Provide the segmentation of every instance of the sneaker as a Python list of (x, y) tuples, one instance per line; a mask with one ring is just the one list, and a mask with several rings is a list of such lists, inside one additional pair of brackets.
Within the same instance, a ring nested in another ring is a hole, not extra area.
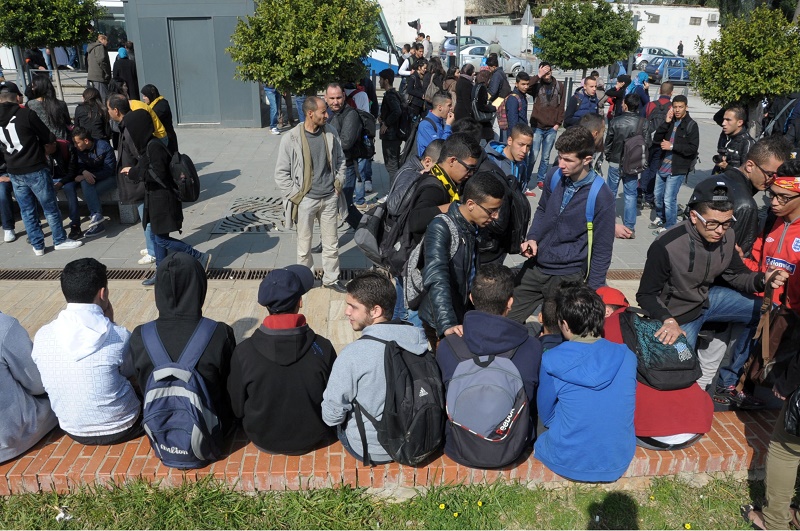
[(320, 242), (319, 244), (311, 248), (310, 252), (313, 254), (318, 254), (322, 253), (322, 245)]
[(667, 230), (667, 229), (662, 227), (653, 231), (652, 230), (652, 234), (656, 236)]
[(210, 263), (212, 257), (210, 253), (205, 253), (201, 252), (200, 255), (201, 255), (198, 259), (205, 271), (209, 271), (208, 270)]
[(324, 284), (323, 287), (329, 289), (330, 289), (339, 293), (347, 293), (347, 289), (341, 281), (336, 281), (336, 282), (329, 284)]
[(83, 238), (84, 234), (78, 225), (70, 225), (70, 231), (67, 237), (71, 240), (78, 240)]
[(372, 181), (368, 180), (364, 182), (364, 185), (365, 193), (369, 193), (373, 192), (373, 185)]
[(37, 256), (42, 256), (45, 254), (45, 250), (43, 249), (38, 249), (34, 248), (33, 251), (36, 257)]
[(727, 405), (731, 404), (733, 397), (737, 395), (736, 391), (735, 386), (729, 386), (725, 387), (716, 387), (713, 397), (713, 401), (719, 404)]
[(544, 182), (540, 181), (538, 183), (537, 181), (537, 186), (539, 189), (543, 189), (543, 183)]
[(735, 393), (730, 399), (731, 403), (735, 404), (738, 409), (745, 410), (759, 409), (764, 407), (764, 402), (742, 391)]
[(140, 256), (145, 256), (149, 255), (149, 253), (148, 249), (144, 249), (140, 250)]
[(101, 223), (94, 226), (89, 229), (84, 233), (84, 237), (92, 237), (100, 234), (104, 232), (105, 232), (105, 228), (103, 224)]
[(368, 202), (367, 202), (360, 204), (356, 204), (354, 205), (359, 211), (364, 212), (368, 211), (368, 210), (374, 206), (374, 205)]
[(378, 199), (377, 199), (376, 203), (381, 204), (385, 203), (388, 198), (388, 194)]
[(281, 134), (280, 130), (276, 127), (272, 127), (270, 131), (273, 135), (279, 135)]
[(534, 191), (530, 190), (527, 190), (523, 193), (528, 197), (536, 197), (536, 193)]
[(658, 217), (656, 217), (648, 226), (648, 228), (652, 229), (656, 229), (661, 228), (664, 226), (664, 222)]
[(16, 236), (14, 230), (4, 230), (4, 241), (7, 243), (12, 242), (16, 240)]
[(75, 249), (83, 245), (83, 242), (73, 240), (68, 238), (61, 243), (54, 246), (55, 250), (68, 250)]
[[(102, 215), (102, 214), (97, 213), (99, 214), (94, 214), (90, 216), (89, 222), (88, 225), (88, 229), (90, 229), (101, 224), (105, 221), (105, 219)], [(87, 233), (88, 235), (88, 230)]]
[(138, 260), (138, 264), (143, 265), (147, 265), (152, 264), (156, 262), (156, 258), (155, 257), (148, 254), (147, 254), (142, 257), (142, 258)]
[(144, 280), (141, 284), (144, 286), (153, 286), (156, 284), (156, 280), (155, 273), (153, 276), (149, 278)]

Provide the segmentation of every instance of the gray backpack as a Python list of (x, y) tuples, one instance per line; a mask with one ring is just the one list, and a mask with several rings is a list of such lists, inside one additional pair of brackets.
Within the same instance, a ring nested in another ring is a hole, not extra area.
[[(404, 298), (407, 308), (414, 310), (418, 309), (427, 291), (424, 287), (422, 275), (422, 271), (424, 267), (424, 237), (411, 252), (408, 260), (405, 265), (403, 273), (404, 281)], [(461, 237), (456, 226), (454, 221), (446, 214), (443, 213), (438, 215), (434, 219), (439, 218), (445, 221), (450, 231), (450, 243), (449, 256), (451, 260), (456, 254)]]

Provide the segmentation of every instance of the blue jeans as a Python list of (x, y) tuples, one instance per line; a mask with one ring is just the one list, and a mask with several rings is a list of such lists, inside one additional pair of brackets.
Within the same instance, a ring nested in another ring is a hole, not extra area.
[[(147, 250), (149, 255), (155, 257), (155, 245), (153, 241), (151, 229), (149, 222), (144, 229), (144, 236)], [(144, 213), (144, 203), (139, 203), (137, 207), (140, 219), (143, 219)]]
[(394, 277), (397, 296), (396, 304), (394, 309), (393, 318), (402, 320), (410, 323), (419, 328), (423, 327), (417, 311), (407, 309), (404, 304), (403, 279), (402, 277)]
[(183, 252), (190, 255), (196, 259), (200, 259), (201, 253), (189, 245), (177, 239), (173, 238), (167, 234), (161, 234), (161, 235), (153, 233), (152, 238), (155, 248), (156, 267), (160, 264), (163, 259), (167, 257), (168, 251), (177, 252)]
[[(357, 170), (355, 162), (354, 164), (346, 167), (346, 178), (342, 189), (348, 206), (348, 212), (345, 220), (353, 229), (357, 228), (362, 215), (354, 205), (354, 193), (356, 188)], [(363, 201), (363, 182), (362, 184), (362, 203)]]
[(543, 182), (546, 174), (550, 166), (550, 155), (557, 136), (557, 130), (552, 128), (538, 128), (534, 129), (533, 141), (528, 158), (527, 170), (528, 174), (528, 181), (533, 172), (533, 168), (541, 150), (541, 159), (537, 175), (537, 182)]
[(100, 200), (94, 185), (90, 184), (85, 180), (78, 183), (74, 181), (64, 184), (63, 189), (67, 198), (70, 221), (71, 225), (80, 226), (79, 204), (77, 194), (77, 188), (80, 186), (85, 201), (91, 215), (102, 214), (102, 209)]
[(655, 178), (661, 163), (662, 151), (660, 148), (654, 148), (649, 152), (648, 167), (640, 174), (640, 186), (644, 194), (644, 200), (649, 203), (654, 203), (654, 192)]
[[(637, 175), (622, 175), (624, 199), (624, 203), (623, 224), (630, 230), (635, 230), (635, 226), (637, 211), (637, 185), (638, 179)], [(618, 166), (609, 164), (607, 182), (616, 200), (620, 179), (620, 170)]]
[(302, 109), (302, 107), (307, 97), (303, 95), (297, 96), (294, 96), (295, 100), (295, 104), (298, 115), (299, 123), (303, 123), (305, 119), (305, 114)]
[(370, 159), (357, 159), (358, 169), (358, 174), (354, 181), (354, 194), (353, 203), (357, 205), (361, 205), (365, 203), (365, 194), (364, 183), (367, 181), (372, 181), (372, 168)]
[(748, 357), (750, 344), (755, 331), (755, 324), (759, 321), (762, 298), (738, 292), (724, 287), (715, 286), (710, 288), (708, 298), (708, 306), (698, 318), (680, 326), (686, 334), (688, 343), (695, 349), (698, 334), (704, 322), (741, 323), (747, 326), (737, 340), (730, 365), (720, 369), (720, 382), (717, 386), (728, 386), (737, 384), (738, 374)]
[(672, 175), (663, 173), (658, 171), (656, 175), (656, 179), (654, 191), (657, 216), (664, 222), (665, 229), (674, 226), (677, 222), (677, 197), (680, 187), (685, 175)]
[(264, 87), (264, 90), (270, 110), (270, 119), (269, 128), (276, 128), (278, 123), (278, 118), (280, 110), (279, 99), (279, 95), (274, 87)]
[(62, 223), (62, 218), (58, 208), (50, 171), (45, 168), (32, 173), (16, 175), (10, 174), (13, 190), (19, 206), (24, 224), (30, 243), (34, 249), (43, 250), (45, 246), (44, 237), (37, 211), (37, 201), (42, 206), (48, 223), (52, 232), (54, 245), (59, 245), (67, 239)]
[(15, 226), (15, 221), (12, 206), (12, 182), (0, 182), (0, 218), (2, 221), (2, 228), (5, 230), (14, 230)]

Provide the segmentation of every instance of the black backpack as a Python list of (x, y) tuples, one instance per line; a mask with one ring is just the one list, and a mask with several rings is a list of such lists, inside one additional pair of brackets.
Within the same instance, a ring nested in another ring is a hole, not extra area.
[(194, 164), (189, 156), (178, 152), (171, 153), (167, 147), (159, 140), (153, 140), (147, 145), (154, 144), (159, 146), (170, 154), (171, 158), (169, 166), (171, 183), (165, 182), (155, 173), (151, 166), (148, 170), (154, 180), (166, 188), (172, 190), (181, 202), (194, 202), (199, 198), (200, 192), (200, 186), (199, 177)]
[(387, 341), (371, 336), (362, 336), (359, 340), (371, 340), (384, 344), (384, 366), (386, 378), (386, 397), (381, 419), (377, 420), (364, 410), (357, 401), (353, 402), (356, 422), (362, 442), (362, 453), (364, 466), (370, 465), (363, 418), (367, 418), (376, 429), (379, 442), (393, 460), (403, 465), (416, 466), (430, 457), (442, 444), (445, 418), (444, 403), (444, 391), (439, 368), (433, 354), (429, 351), (419, 356), (403, 349), (395, 341)]
[(681, 335), (672, 345), (664, 345), (654, 335), (663, 325), (661, 321), (638, 315), (636, 309), (630, 307), (619, 315), (621, 331), (624, 343), (636, 354), (638, 360), (637, 371), (637, 380), (641, 383), (655, 389), (664, 391), (688, 388), (701, 377), (702, 373), (697, 355), (688, 343), (685, 335)]
[(396, 95), (401, 107), (401, 114), (397, 124), (397, 131), (396, 136), (397, 140), (407, 140), (413, 127), (411, 118), (407, 103), (405, 100), (398, 95)]
[(654, 107), (647, 119), (649, 124), (649, 129), (651, 133), (655, 133), (660, 126), (666, 121), (666, 117), (668, 112), (671, 107), (671, 101), (663, 103), (658, 100), (654, 102)]
[(422, 121), (427, 121), (433, 125), (434, 129), (436, 129), (436, 125), (434, 121), (427, 117), (417, 121), (412, 124), (399, 161), (399, 166), (404, 165), (408, 159), (409, 156), (417, 157), (417, 131)]
[(636, 175), (647, 169), (648, 165), (649, 149), (647, 140), (643, 131), (646, 120), (640, 117), (634, 135), (625, 140), (623, 146), (623, 151), (620, 166), (622, 174), (627, 175)]
[(530, 202), (513, 180), (507, 177), (504, 181), (506, 188), (506, 199), (510, 207), (509, 220), (508, 226), (501, 243), (509, 254), (520, 254), (520, 244), (526, 239), (532, 213)]
[(364, 159), (371, 159), (375, 154), (375, 140), (377, 124), (376, 118), (370, 113), (362, 110), (353, 108), (354, 111), (357, 112), (361, 123), (361, 128), (359, 134), (359, 138), (350, 150), (350, 154), (353, 158)]

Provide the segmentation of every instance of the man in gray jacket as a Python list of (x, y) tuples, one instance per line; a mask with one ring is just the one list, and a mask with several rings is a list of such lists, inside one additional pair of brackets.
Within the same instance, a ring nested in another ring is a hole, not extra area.
[(108, 39), (106, 35), (100, 34), (97, 41), (88, 45), (87, 50), (87, 87), (93, 87), (98, 90), (103, 101), (107, 99), (109, 90), (108, 86), (111, 79), (111, 67), (109, 57), (107, 50), (108, 43)]
[(342, 188), (345, 178), (345, 158), (339, 137), (334, 128), (326, 124), (327, 112), (325, 103), (320, 97), (308, 96), (302, 106), (306, 119), (282, 138), (275, 170), (275, 180), (285, 199), (285, 224), (288, 229), (297, 225), (297, 262), (312, 269), (311, 242), (314, 219), (319, 220), (322, 244), (323, 286), (341, 293), (346, 289), (338, 279), (340, 270), (338, 252), (337, 216), (339, 212), (346, 213), (347, 207), (343, 202)]
[(362, 338), (345, 347), (336, 359), (326, 388), (323, 394), (322, 417), (326, 424), (337, 427), (338, 437), (345, 449), (359, 461), (363, 461), (364, 447), (372, 464), (388, 463), (393, 460), (378, 440), (376, 428), (368, 421), (364, 422), (365, 446), (362, 440), (353, 411), (353, 403), (357, 400), (361, 409), (379, 421), (382, 417), (386, 394), (386, 378), (384, 364), (385, 344), (364, 337), (370, 336), (386, 341), (394, 341), (403, 349), (419, 356), (427, 352), (428, 346), (423, 329), (398, 321), (392, 321), (396, 298), (395, 288), (389, 279), (377, 272), (365, 272), (347, 284), (345, 313), (354, 331), (362, 331)]

